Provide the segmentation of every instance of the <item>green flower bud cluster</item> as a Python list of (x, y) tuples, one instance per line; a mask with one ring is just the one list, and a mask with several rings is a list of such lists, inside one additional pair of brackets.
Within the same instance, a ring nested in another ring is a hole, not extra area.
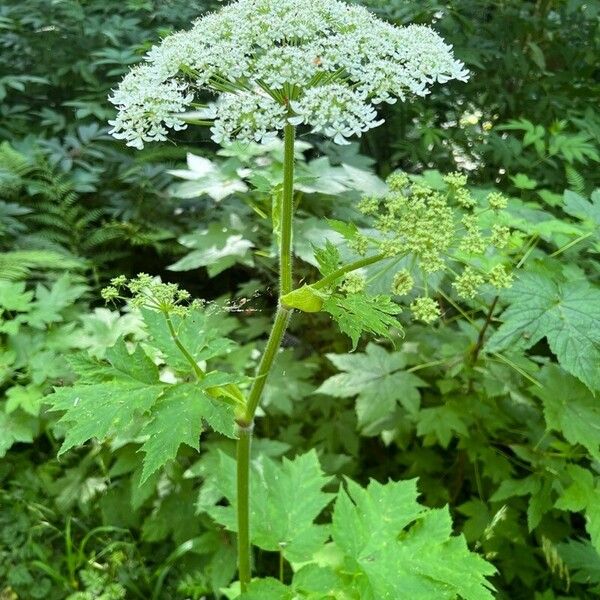
[[(480, 222), (480, 215), (487, 210), (475, 212), (476, 203), (467, 187), (467, 176), (454, 172), (443, 177), (448, 189), (443, 191), (435, 190), (426, 184), (411, 181), (405, 173), (393, 173), (388, 179), (389, 192), (384, 196), (370, 196), (363, 199), (357, 206), (362, 213), (373, 218), (375, 227), (384, 235), (379, 239), (370, 241), (386, 256), (410, 255), (415, 261), (415, 266), (427, 275), (443, 269), (456, 251), (477, 256), (483, 255), (491, 244), (499, 248), (507, 244), (510, 233), (508, 228), (497, 225), (493, 227), (491, 235), (485, 235)], [(490, 203), (497, 210), (506, 205), (506, 199), (499, 194), (491, 193)]]
[(498, 192), (494, 192), (489, 194), (488, 199), (488, 203), (491, 209), (496, 211), (500, 211), (506, 209), (508, 203), (506, 197)]
[(364, 274), (359, 272), (351, 272), (346, 275), (340, 287), (341, 291), (342, 291), (348, 294), (355, 294), (363, 292), (365, 288), (366, 284), (366, 278)]
[(410, 309), (415, 319), (422, 321), (428, 324), (432, 323), (438, 319), (441, 315), (440, 309), (438, 303), (433, 299), (429, 297), (418, 297), (410, 304)]
[(198, 300), (190, 302), (191, 294), (185, 290), (180, 289), (177, 284), (169, 283), (163, 283), (148, 274), (140, 273), (136, 278), (128, 279), (123, 275), (113, 278), (108, 286), (102, 290), (101, 295), (106, 302), (113, 301), (118, 299), (125, 300), (129, 297), (132, 306), (139, 308), (145, 307), (180, 316), (184, 316), (193, 308), (198, 308), (202, 306), (202, 301)]
[(506, 247), (510, 238), (510, 230), (508, 227), (496, 224), (493, 224), (492, 228), (490, 240), (491, 244), (495, 246), (496, 248), (501, 249)]
[(409, 293), (412, 289), (414, 285), (414, 281), (412, 276), (407, 269), (402, 269), (395, 274), (392, 285), (392, 293), (396, 295), (405, 295)]
[(453, 284), (452, 284), (456, 291), (459, 297), (467, 299), (474, 299), (480, 288), (485, 282), (484, 277), (478, 273), (471, 267), (467, 266), (461, 275), (457, 277)]
[(488, 282), (493, 286), (498, 289), (508, 288), (511, 287), (513, 281), (513, 277), (512, 273), (507, 272), (504, 265), (497, 265), (492, 268), (488, 274)]

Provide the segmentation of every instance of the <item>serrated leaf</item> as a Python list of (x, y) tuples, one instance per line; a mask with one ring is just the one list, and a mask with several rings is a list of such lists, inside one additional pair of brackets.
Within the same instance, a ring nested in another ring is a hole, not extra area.
[(0, 280), (0, 309), (5, 310), (22, 312), (26, 312), (30, 310), (33, 297), (33, 292), (29, 291), (25, 291), (25, 282), (13, 282), (4, 280)]
[(376, 296), (369, 296), (363, 293), (345, 295), (335, 294), (326, 299), (323, 305), (323, 310), (331, 315), (337, 323), (341, 331), (351, 338), (353, 351), (357, 346), (362, 332), (382, 336), (391, 340), (392, 336), (390, 330), (394, 328), (399, 330), (400, 324), (394, 316), (401, 312), (400, 307), (391, 300), (389, 296), (380, 295)]
[(35, 300), (27, 317), (27, 322), (33, 327), (40, 328), (44, 328), (49, 324), (63, 321), (63, 317), (62, 312), (70, 306), (88, 290), (88, 286), (81, 284), (74, 284), (68, 273), (61, 276), (49, 289), (40, 284), (36, 287)]
[[(224, 355), (233, 349), (235, 345), (232, 340), (222, 337), (219, 331), (210, 325), (210, 317), (203, 310), (193, 310), (183, 317), (172, 315), (171, 319), (176, 334), (181, 343), (197, 362)], [(142, 308), (142, 315), (148, 331), (153, 341), (153, 345), (161, 351), (170, 367), (180, 371), (189, 371), (191, 367), (172, 337), (163, 313)]]
[(586, 519), (586, 528), (590, 536), (592, 544), (598, 553), (600, 553), (600, 482), (596, 481), (592, 472), (577, 465), (567, 465), (566, 472), (571, 480), (569, 485), (563, 491), (555, 505), (557, 509), (575, 512), (584, 512)]
[(404, 370), (406, 362), (403, 353), (390, 353), (376, 344), (369, 344), (364, 353), (336, 355), (328, 353), (327, 358), (339, 369), (345, 371), (327, 379), (315, 392), (337, 397), (348, 397), (357, 396), (356, 409), (359, 424), (364, 435), (377, 435), (383, 429), (399, 402), (412, 416), (417, 414), (420, 404), (420, 393), (418, 388), (426, 385), (423, 380)]
[(585, 386), (573, 377), (565, 373), (557, 365), (548, 365), (543, 368), (538, 380), (543, 384), (543, 388), (535, 388), (534, 392), (544, 403), (544, 415), (548, 429), (560, 432), (569, 443), (583, 445), (596, 460), (600, 460), (600, 404)]
[(29, 415), (21, 413), (6, 414), (0, 410), (0, 458), (5, 456), (7, 451), (16, 443), (21, 442), (31, 443), (37, 431), (37, 421)]
[[(414, 600), (451, 600), (458, 596), (467, 600), (492, 600), (492, 585), (485, 579), (494, 574), (495, 568), (477, 555), (470, 552), (462, 536), (452, 536), (452, 522), (447, 508), (434, 510), (421, 506), (417, 501), (416, 480), (380, 484), (372, 480), (366, 490), (355, 484), (349, 484), (348, 493), (340, 492), (334, 508), (332, 533), (335, 543), (356, 566), (355, 581), (362, 575), (368, 582), (368, 593), (360, 597), (372, 599), (405, 597)], [(346, 572), (352, 563), (346, 563)]]
[[(329, 480), (321, 470), (315, 450), (291, 460), (284, 458), (281, 464), (263, 457), (252, 462), (250, 508), (251, 540), (256, 546), (269, 551), (281, 551), (288, 561), (297, 562), (309, 560), (323, 544), (328, 535), (328, 528), (313, 522), (332, 498), (321, 490)], [(237, 495), (235, 482), (236, 464), (233, 458), (222, 453), (220, 475), (216, 483), (230, 505), (212, 507), (209, 512), (214, 519), (232, 531), (237, 531), (236, 500)]]
[(251, 582), (247, 591), (240, 596), (236, 596), (240, 600), (294, 600), (295, 596), (292, 590), (287, 586), (275, 579), (271, 578), (266, 578)]
[(176, 456), (180, 446), (185, 444), (197, 450), (200, 436), (203, 429), (203, 420), (206, 420), (211, 427), (234, 438), (234, 420), (233, 407), (210, 397), (204, 390), (215, 385), (211, 378), (202, 382), (166, 386), (164, 393), (156, 403), (152, 411), (152, 419), (142, 430), (141, 434), (149, 437), (140, 448), (145, 454), (141, 483), (143, 483), (155, 472)]
[(327, 239), (324, 247), (319, 248), (315, 248), (314, 253), (318, 266), (320, 272), (323, 276), (327, 276), (337, 270), (340, 262), (340, 253), (337, 247), (328, 239)]
[(502, 314), (503, 323), (488, 342), (487, 350), (497, 352), (509, 348), (518, 343), (528, 349), (545, 337), (562, 366), (592, 389), (600, 389), (600, 300), (600, 290), (583, 280), (556, 282), (539, 273), (523, 273), (515, 283), (512, 289), (507, 290), (504, 295), (511, 305)]

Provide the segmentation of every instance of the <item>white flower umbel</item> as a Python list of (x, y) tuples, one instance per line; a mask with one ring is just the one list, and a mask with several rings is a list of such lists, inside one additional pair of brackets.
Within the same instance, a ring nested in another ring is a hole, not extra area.
[(198, 109), (197, 96), (206, 90), (216, 95), (212, 124), (213, 139), (220, 143), (231, 140), (252, 141), (268, 140), (282, 130), (286, 122), (307, 125), (341, 143), (378, 125), (376, 106), (382, 102), (392, 103), (411, 95), (426, 95), (432, 84), (455, 79), (466, 80), (468, 74), (461, 62), (454, 59), (451, 49), (434, 30), (425, 26), (396, 27), (377, 18), (364, 8), (335, 0), (237, 0), (219, 11), (200, 18), (189, 31), (172, 34), (150, 50), (145, 64), (135, 67), (123, 80), (110, 99), (120, 110), (110, 133), (139, 149), (147, 141), (164, 140), (168, 129), (183, 129), (186, 125), (186, 112)]

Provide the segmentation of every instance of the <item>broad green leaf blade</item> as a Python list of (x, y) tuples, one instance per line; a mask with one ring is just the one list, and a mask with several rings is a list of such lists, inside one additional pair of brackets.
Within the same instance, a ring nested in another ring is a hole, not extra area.
[(125, 342), (121, 339), (111, 348), (106, 351), (106, 358), (109, 362), (112, 368), (112, 373), (107, 373), (117, 378), (121, 378), (125, 381), (132, 379), (142, 384), (152, 385), (159, 383), (159, 377), (158, 368), (138, 345), (131, 355), (126, 346)]
[[(234, 347), (234, 342), (221, 336), (218, 331), (209, 326), (209, 318), (205, 311), (199, 310), (192, 310), (187, 316), (183, 317), (172, 315), (171, 319), (177, 336), (181, 343), (197, 362), (224, 355)], [(142, 313), (146, 326), (155, 346), (163, 353), (165, 360), (169, 366), (180, 371), (189, 371), (191, 367), (187, 360), (172, 338), (164, 315), (157, 311), (143, 309)]]
[(34, 437), (37, 433), (38, 425), (37, 420), (29, 415), (18, 413), (6, 414), (0, 410), (0, 458), (4, 457), (13, 444), (20, 442), (32, 443)]
[(240, 596), (236, 596), (240, 600), (293, 600), (297, 597), (290, 588), (277, 580), (272, 578), (267, 578), (254, 581), (250, 584), (247, 591)]
[(92, 370), (92, 384), (87, 384), (85, 378), (72, 387), (59, 388), (47, 398), (54, 411), (66, 411), (60, 421), (67, 426), (66, 436), (59, 452), (60, 455), (76, 445), (80, 445), (93, 438), (103, 440), (114, 435), (127, 426), (137, 417), (149, 411), (162, 393), (164, 385), (160, 383), (157, 368), (139, 347), (130, 355), (122, 339), (115, 346), (106, 352), (108, 363), (98, 363)]
[[(316, 518), (330, 501), (331, 495), (321, 491), (329, 479), (321, 471), (315, 450), (291, 460), (285, 459), (280, 464), (263, 457), (252, 462), (250, 507), (251, 539), (252, 543), (263, 549), (271, 551), (282, 551), (286, 559), (291, 562), (307, 561), (324, 543), (328, 535), (327, 527), (313, 523)], [(209, 510), (212, 517), (231, 531), (237, 531), (235, 472), (235, 460), (223, 454), (221, 458), (221, 470), (217, 485), (230, 503), (228, 507), (216, 506)]]
[(525, 348), (529, 348), (545, 337), (563, 368), (581, 380), (591, 389), (600, 389), (600, 290), (583, 280), (556, 282), (539, 273), (523, 273), (511, 289), (505, 292), (505, 297), (511, 304), (502, 314), (503, 323), (488, 342), (487, 349), (492, 352), (502, 351), (518, 343)]
[(209, 388), (233, 382), (234, 377), (221, 373), (211, 373), (201, 382), (170, 385), (164, 387), (164, 393), (152, 409), (152, 419), (142, 430), (142, 435), (149, 436), (140, 449), (145, 453), (141, 483), (145, 482), (151, 475), (175, 457), (182, 443), (198, 450), (200, 435), (204, 428), (204, 420), (213, 429), (229, 437), (235, 437), (234, 409), (231, 405), (212, 397), (205, 391)]
[(600, 555), (600, 481), (596, 480), (592, 472), (577, 465), (568, 465), (566, 470), (572, 481), (562, 493), (559, 499), (555, 504), (556, 508), (573, 512), (585, 512), (586, 524), (586, 528), (590, 536), (592, 544)]
[(391, 339), (391, 329), (400, 329), (400, 324), (395, 316), (402, 310), (387, 296), (382, 295), (376, 296), (370, 296), (362, 293), (343, 295), (335, 294), (326, 299), (323, 305), (323, 310), (331, 315), (337, 323), (341, 331), (351, 338), (353, 351), (357, 346), (362, 332), (381, 336)]
[(544, 415), (548, 429), (560, 432), (569, 443), (583, 445), (596, 460), (600, 460), (600, 403), (590, 392), (586, 387), (573, 377), (565, 373), (557, 365), (547, 365), (542, 371), (540, 378), (543, 388), (534, 388), (534, 393), (542, 400), (544, 407)]
[[(371, 598), (409, 598), (419, 600), (464, 598), (468, 600), (492, 600), (492, 587), (486, 578), (494, 574), (495, 568), (477, 555), (469, 551), (463, 537), (452, 536), (452, 524), (448, 509), (429, 510), (417, 502), (416, 480), (382, 484), (372, 481), (366, 489), (350, 482), (348, 493), (340, 492), (334, 510), (332, 531), (334, 542), (355, 565), (354, 581), (363, 576), (367, 578)], [(345, 563), (348, 570), (352, 563)]]
[(359, 425), (364, 435), (376, 435), (386, 428), (386, 424), (393, 415), (395, 408), (399, 402), (413, 417), (419, 412), (420, 396), (419, 387), (426, 386), (425, 382), (415, 375), (404, 371), (405, 359), (403, 354), (396, 352), (390, 353), (376, 344), (368, 344), (365, 353), (355, 353), (339, 355), (327, 354), (330, 361), (343, 372), (328, 379), (315, 391), (335, 397), (348, 397), (357, 396), (356, 409)]
[(59, 455), (74, 447), (82, 444), (93, 438), (103, 440), (116, 434), (131, 423), (136, 417), (149, 411), (163, 391), (163, 385), (149, 385), (120, 380), (90, 385), (78, 385), (67, 388), (61, 388), (47, 398), (54, 411), (66, 411), (59, 422), (66, 425), (66, 436), (60, 449)]
[(199, 390), (193, 383), (169, 386), (152, 411), (152, 419), (143, 429), (141, 433), (149, 437), (140, 448), (145, 454), (141, 483), (145, 482), (151, 475), (175, 457), (180, 446), (186, 444), (194, 449), (198, 448), (200, 434), (203, 428), (202, 421), (206, 404), (208, 400), (205, 394)]

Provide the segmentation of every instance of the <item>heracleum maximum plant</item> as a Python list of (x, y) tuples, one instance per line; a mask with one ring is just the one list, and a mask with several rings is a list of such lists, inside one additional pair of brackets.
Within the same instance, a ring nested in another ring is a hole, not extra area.
[[(239, 579), (242, 594), (251, 582), (250, 495), (250, 448), (257, 408), (293, 311), (328, 312), (356, 346), (362, 333), (391, 337), (391, 331), (401, 329), (395, 315), (401, 310), (394, 300), (421, 289), (410, 305), (414, 318), (432, 323), (440, 314), (440, 307), (428, 294), (430, 274), (451, 271), (457, 293), (471, 299), (483, 285), (507, 286), (511, 279), (501, 263), (482, 259), (489, 247), (503, 247), (510, 232), (497, 226), (487, 238), (481, 230), (479, 217), (486, 211), (503, 209), (504, 199), (494, 194), (479, 213), (461, 175), (446, 176), (446, 191), (434, 190), (397, 173), (390, 178), (388, 195), (364, 199), (358, 207), (375, 225), (368, 235), (353, 224), (330, 221), (332, 227), (345, 238), (351, 260), (343, 262), (338, 248), (329, 243), (315, 251), (323, 278), (295, 288), (292, 264), (294, 200), (294, 149), (296, 128), (304, 128), (343, 144), (380, 124), (378, 105), (427, 94), (433, 84), (468, 77), (462, 63), (454, 59), (451, 49), (429, 26), (396, 27), (377, 19), (365, 9), (335, 0), (239, 0), (198, 20), (192, 29), (169, 36), (150, 50), (144, 63), (133, 68), (110, 98), (119, 110), (111, 134), (139, 149), (147, 142), (166, 140), (169, 129), (180, 130), (191, 124), (209, 125), (216, 143), (269, 141), (282, 134), (284, 141), (284, 169), (282, 185), (273, 195), (273, 232), (279, 248), (279, 299), (270, 335), (253, 379), (207, 370), (198, 363), (218, 355), (228, 343), (210, 331), (203, 311), (175, 286), (160, 284), (145, 274), (130, 282), (118, 277), (103, 295), (110, 300), (131, 293), (159, 347), (166, 356), (191, 368), (195, 380), (175, 386), (162, 383), (154, 366), (139, 348), (131, 357), (122, 342), (107, 354), (109, 365), (74, 365), (88, 382), (76, 391), (58, 390), (54, 397), (54, 409), (66, 411), (63, 420), (69, 427), (62, 451), (93, 437), (103, 439), (126, 424), (123, 420), (143, 411), (155, 415), (142, 430), (145, 479), (175, 456), (182, 442), (195, 447), (202, 421), (237, 439), (237, 522)], [(473, 562), (473, 581), (440, 573), (426, 575), (432, 580), (440, 579), (439, 588), (425, 586), (415, 597), (490, 598), (483, 575), (490, 574), (489, 568)], [(390, 295), (368, 295), (365, 269), (380, 262), (396, 270)], [(350, 493), (364, 518), (370, 499), (356, 486)], [(421, 515), (423, 508), (414, 505), (400, 529)], [(450, 535), (448, 524), (434, 524), (435, 516), (427, 527), (440, 527), (444, 537)], [(388, 488), (368, 487), (374, 497)], [(340, 499), (335, 513), (350, 509)], [(114, 406), (115, 389), (120, 390), (119, 408)], [(118, 389), (106, 383), (109, 376), (119, 383)], [(206, 105), (198, 101), (211, 93), (212, 101)], [(468, 550), (455, 547), (456, 556)]]

